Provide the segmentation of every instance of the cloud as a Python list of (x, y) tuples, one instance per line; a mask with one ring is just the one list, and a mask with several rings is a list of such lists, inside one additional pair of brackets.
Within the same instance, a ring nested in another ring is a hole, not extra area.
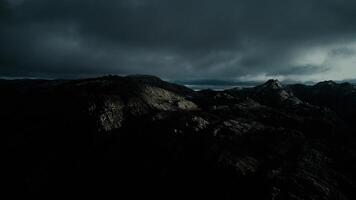
[[(75, 77), (95, 76), (105, 74), (129, 74), (136, 73), (153, 74), (169, 79), (243, 79), (247, 77), (251, 79), (272, 76), (297, 80), (314, 79), (341, 79), (356, 75), (356, 71), (350, 68), (354, 60), (354, 48), (356, 28), (356, 2), (351, 0), (302, 0), (298, 1), (286, 0), (261, 1), (253, 0), (122, 0), (89, 0), (85, 1), (75, 0), (52, 1), (48, 0), (0, 0), (0, 64), (0, 75), (5, 76)], [(345, 71), (342, 75), (338, 71)]]

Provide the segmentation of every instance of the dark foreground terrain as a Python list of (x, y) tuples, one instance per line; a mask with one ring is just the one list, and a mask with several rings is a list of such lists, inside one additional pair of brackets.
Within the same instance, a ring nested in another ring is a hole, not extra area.
[(196, 92), (182, 86), (171, 84), (150, 76), (132, 76), (126, 77), (111, 76), (93, 79), (69, 81), (59, 80), (0, 80), (0, 108), (1, 138), (5, 147), (5, 155), (3, 159), (5, 190), (13, 195), (24, 193), (54, 196), (74, 194), (83, 195), (112, 195), (126, 199), (155, 197), (165, 199), (269, 199), (274, 200), (329, 199), (356, 200), (356, 88), (350, 84), (338, 84), (331, 81), (319, 83), (313, 86), (297, 85), (284, 86), (276, 80), (271, 80), (262, 85), (247, 89), (233, 89), (219, 92), (210, 90)]

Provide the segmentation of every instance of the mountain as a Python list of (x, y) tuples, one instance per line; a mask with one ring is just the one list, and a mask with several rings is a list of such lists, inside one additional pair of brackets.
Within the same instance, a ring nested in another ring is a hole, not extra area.
[(261, 82), (249, 81), (242, 82), (240, 81), (219, 80), (210, 79), (203, 79), (199, 80), (189, 80), (187, 81), (177, 80), (173, 82), (175, 83), (188, 86), (196, 90), (211, 89), (219, 90), (223, 90), (227, 88), (242, 87), (250, 87), (255, 86), (261, 84)]
[(288, 105), (295, 104), (299, 104), (303, 102), (294, 96), (293, 92), (292, 92), (282, 85), (282, 83), (277, 80), (272, 79), (261, 85), (252, 88), (248, 88), (244, 90), (247, 94), (246, 95), (253, 98), (254, 99), (267, 105), (274, 106), (286, 104)]
[(296, 96), (304, 101), (308, 102), (312, 104), (320, 106), (329, 108), (336, 112), (336, 113), (350, 124), (353, 125), (353, 123), (356, 119), (356, 90), (355, 86), (349, 83), (337, 83), (333, 81), (324, 81), (311, 86), (299, 85), (290, 85), (289, 88), (293, 91)]
[[(111, 76), (79, 80), (0, 80), (0, 104), (1, 138), (5, 143), (5, 155), (4, 159), (6, 191), (13, 194), (33, 194), (92, 195), (139, 198), (178, 199), (186, 198), (233, 199), (355, 199), (356, 183), (356, 149), (355, 128), (351, 119), (356, 112), (353, 108), (355, 91), (353, 85), (324, 82), (313, 86), (297, 85), (283, 85), (277, 80), (270, 80), (256, 87), (221, 91), (205, 90), (195, 91), (183, 86), (163, 81), (157, 77), (141, 75), (125, 76)], [(349, 107), (343, 108), (338, 101), (343, 101)], [(342, 115), (347, 110), (348, 115)]]

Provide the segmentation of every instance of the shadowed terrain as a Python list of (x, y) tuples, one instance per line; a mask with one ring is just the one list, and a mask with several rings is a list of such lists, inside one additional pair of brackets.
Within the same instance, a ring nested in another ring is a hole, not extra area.
[(334, 199), (351, 200), (356, 198), (356, 142), (355, 138), (356, 102), (356, 88), (349, 83), (322, 82), (312, 86), (300, 85), (283, 85), (275, 79), (253, 88), (238, 88), (221, 91), (206, 90), (194, 91), (186, 87), (166, 82), (156, 77), (138, 75), (125, 77), (115, 76), (78, 80), (0, 80), (0, 108), (1, 136), (6, 145), (4, 162), (8, 192), (35, 194), (93, 194), (138, 197), (152, 197), (170, 199), (194, 198), (237, 199), (269, 199), (273, 200), (294, 199)]

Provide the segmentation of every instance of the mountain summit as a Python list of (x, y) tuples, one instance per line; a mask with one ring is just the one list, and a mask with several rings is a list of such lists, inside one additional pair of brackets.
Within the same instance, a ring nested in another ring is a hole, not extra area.
[(302, 101), (295, 96), (292, 91), (291, 91), (280, 82), (278, 80), (272, 79), (270, 80), (269, 80), (265, 83), (261, 85), (249, 89), (245, 89), (247, 96), (249, 96), (258, 101), (266, 105), (275, 106), (294, 105), (302, 103)]
[(271, 79), (269, 80), (265, 83), (257, 87), (260, 87), (258, 88), (273, 89), (282, 89), (283, 87), (282, 83), (276, 79)]

